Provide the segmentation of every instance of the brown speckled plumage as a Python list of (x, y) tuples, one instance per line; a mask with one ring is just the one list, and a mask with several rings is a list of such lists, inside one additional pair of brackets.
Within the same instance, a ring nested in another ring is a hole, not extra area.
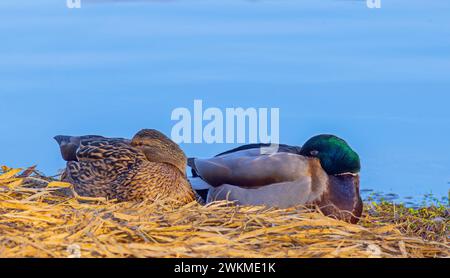
[(73, 184), (76, 192), (82, 196), (97, 197), (105, 197), (111, 199), (117, 199), (121, 201), (137, 201), (163, 199), (168, 199), (178, 201), (182, 203), (188, 203), (195, 200), (195, 196), (185, 175), (186, 158), (183, 152), (176, 144), (163, 134), (155, 130), (142, 130), (131, 140), (116, 138), (106, 138), (99, 136), (84, 136), (80, 137), (62, 136), (55, 137), (60, 146), (63, 158), (67, 160), (67, 166), (62, 179)]

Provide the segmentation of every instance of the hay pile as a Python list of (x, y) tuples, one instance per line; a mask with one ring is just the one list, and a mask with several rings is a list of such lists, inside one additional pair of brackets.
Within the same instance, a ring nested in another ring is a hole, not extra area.
[[(3, 172), (0, 176), (0, 257), (309, 257), (449, 257), (448, 230), (449, 219), (444, 217), (442, 225), (431, 228), (433, 240), (424, 240), (423, 230), (408, 230), (402, 218), (386, 220), (386, 216), (379, 211), (376, 217), (367, 212), (359, 225), (353, 225), (326, 217), (319, 213), (298, 208), (281, 210), (258, 207), (237, 207), (223, 202), (204, 206), (193, 203), (178, 208), (162, 203), (119, 203), (107, 200), (65, 196), (59, 193), (67, 184), (55, 182), (51, 179), (40, 176), (32, 168), (23, 172), (3, 167)], [(381, 208), (372, 206), (369, 210), (376, 210)]]

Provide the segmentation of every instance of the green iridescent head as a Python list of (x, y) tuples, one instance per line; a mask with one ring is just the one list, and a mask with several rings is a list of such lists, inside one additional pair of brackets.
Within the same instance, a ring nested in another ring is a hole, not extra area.
[(335, 175), (347, 173), (351, 173), (355, 174), (360, 172), (360, 159), (358, 154), (342, 139), (333, 135), (318, 135), (308, 140), (301, 149), (300, 155), (311, 157), (316, 157), (320, 160), (322, 168), (330, 175)]

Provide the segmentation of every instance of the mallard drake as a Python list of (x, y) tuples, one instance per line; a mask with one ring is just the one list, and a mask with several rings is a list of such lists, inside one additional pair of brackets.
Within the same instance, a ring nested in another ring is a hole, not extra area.
[(300, 205), (317, 205), (325, 215), (333, 215), (338, 218), (356, 224), (362, 213), (363, 206), (359, 191), (359, 184), (360, 160), (358, 155), (344, 140), (333, 135), (318, 135), (307, 141), (303, 147), (280, 145), (277, 151), (270, 153), (266, 153), (261, 149), (269, 146), (265, 144), (258, 144), (246, 145), (220, 154), (215, 157), (207, 159), (190, 158), (187, 163), (192, 169), (193, 176), (190, 181), (195, 190), (208, 188), (207, 203), (217, 200), (229, 200), (241, 205), (264, 205), (272, 207), (285, 208)]
[(67, 161), (67, 166), (62, 176), (62, 180), (73, 184), (75, 190), (80, 196), (97, 197), (105, 197), (111, 199), (117, 199), (121, 201), (135, 201), (165, 199), (170, 199), (184, 203), (195, 200), (194, 194), (186, 175), (186, 156), (180, 147), (159, 131), (151, 129), (145, 129), (138, 132), (131, 140), (120, 138), (107, 138), (95, 135), (81, 136), (65, 136), (61, 135), (54, 138), (59, 144), (63, 159)]

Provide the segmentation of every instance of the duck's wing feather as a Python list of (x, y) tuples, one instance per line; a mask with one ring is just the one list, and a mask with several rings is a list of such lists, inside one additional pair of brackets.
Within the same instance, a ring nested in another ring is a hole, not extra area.
[(79, 136), (75, 136), (59, 135), (54, 137), (54, 138), (57, 142), (59, 144), (60, 150), (62, 157), (65, 161), (78, 161), (76, 155), (76, 153), (79, 147), (82, 140), (86, 140), (101, 139), (105, 137), (95, 135)]
[[(119, 182), (122, 173), (126, 173), (130, 169), (136, 165), (139, 158), (142, 160), (146, 157), (136, 149), (130, 146), (126, 140), (116, 139), (91, 139), (86, 139), (81, 141), (76, 152), (77, 161), (68, 161), (65, 173), (65, 179), (70, 182), (78, 186), (79, 190), (82, 191), (84, 187), (88, 188), (92, 191), (98, 189), (101, 197), (104, 193), (99, 191), (114, 187), (114, 182)], [(89, 192), (90, 196), (98, 193)]]
[[(238, 147), (224, 152), (217, 155), (215, 156), (221, 156), (245, 150), (256, 149), (267, 148), (273, 146), (270, 144), (262, 143), (258, 143), (256, 144), (249, 144)], [(277, 151), (280, 152), (284, 152), (298, 154), (300, 153), (301, 147), (296, 146), (292, 146), (283, 144), (279, 144), (278, 147)]]
[(75, 136), (59, 135), (54, 137), (58, 144), (59, 144), (62, 157), (65, 161), (78, 161), (77, 152), (80, 146), (82, 141), (89, 142), (94, 142), (98, 140), (117, 141), (129, 142), (131, 141), (121, 138), (106, 138), (102, 136), (96, 135)]
[(230, 185), (228, 184), (210, 189), (208, 194), (207, 203), (224, 200), (233, 201), (240, 205), (263, 205), (271, 207), (286, 208), (299, 205), (303, 205), (311, 203), (318, 196), (311, 191), (311, 178), (306, 176), (292, 182), (285, 182), (254, 188), (246, 188)]
[[(262, 143), (259, 143), (255, 144), (249, 144), (238, 147), (221, 153), (215, 156), (218, 157), (223, 156), (231, 154), (238, 152), (249, 150), (258, 150), (262, 151), (264, 147), (265, 148), (271, 148), (270, 151), (272, 151), (272, 145), (270, 144)], [(282, 144), (278, 145), (276, 151), (279, 152), (290, 153), (295, 154), (299, 154), (301, 150), (301, 147), (297, 146), (293, 146)], [(194, 178), (199, 176), (196, 169), (194, 162), (195, 158), (189, 158), (188, 161), (188, 165), (191, 169), (191, 173)]]
[(248, 149), (239, 151), (208, 159), (191, 159), (189, 163), (202, 179), (212, 186), (219, 186), (225, 184), (247, 187), (255, 187), (285, 182), (294, 181), (304, 176), (308, 176), (309, 167), (307, 158), (295, 154), (282, 152), (271, 154), (261, 154), (259, 149)]
[(119, 160), (128, 159), (132, 157), (136, 154), (141, 153), (135, 149), (129, 144), (129, 140), (118, 138), (92, 138), (90, 139), (85, 139), (80, 141), (79, 146), (76, 151), (76, 156), (78, 161), (84, 161), (107, 160)]

